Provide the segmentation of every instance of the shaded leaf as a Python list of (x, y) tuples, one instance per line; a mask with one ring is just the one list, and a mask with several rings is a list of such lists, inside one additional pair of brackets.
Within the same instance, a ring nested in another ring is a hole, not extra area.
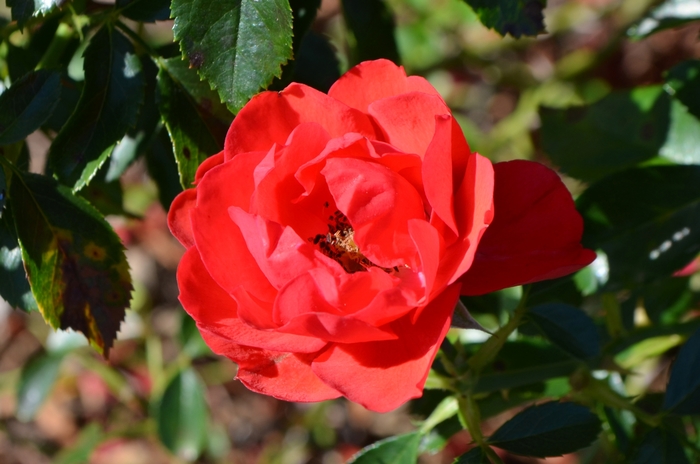
[(12, 19), (18, 21), (20, 28), (32, 17), (46, 14), (54, 8), (63, 4), (67, 0), (44, 0), (40, 1), (32, 0), (6, 0), (6, 5), (11, 8)]
[(650, 431), (644, 437), (641, 445), (630, 462), (633, 464), (690, 464), (682, 446), (678, 439), (665, 430), (656, 428)]
[(681, 63), (669, 70), (666, 77), (666, 90), (676, 99), (682, 103), (688, 108), (689, 112), (697, 118), (700, 118), (700, 60), (690, 60)]
[(107, 356), (129, 303), (132, 286), (123, 247), (117, 236), (101, 215), (84, 200), (72, 194), (69, 189), (56, 183), (52, 178), (15, 171), (12, 178), (10, 203), (29, 281), (40, 311), (46, 322), (53, 328), (72, 329), (82, 332), (96, 348)]
[(297, 51), (301, 45), (306, 33), (316, 18), (317, 11), (321, 5), (321, 0), (290, 0), (289, 4), (292, 11), (293, 19), (293, 37), (292, 37), (295, 60), (297, 59)]
[(167, 386), (159, 403), (156, 416), (159, 439), (172, 452), (181, 458), (190, 461), (195, 460), (201, 453), (205, 442), (208, 417), (207, 405), (204, 399), (204, 387), (200, 379), (192, 368), (188, 368), (175, 375)]
[(59, 73), (45, 70), (40, 70), (26, 75), (15, 83), (7, 90), (0, 95), (0, 145), (8, 145), (22, 140), (37, 129), (48, 120), (60, 100), (61, 86)]
[(543, 148), (552, 161), (559, 166), (564, 173), (583, 180), (594, 180), (613, 172), (627, 168), (654, 157), (658, 154), (666, 139), (670, 122), (670, 111), (671, 99), (660, 86), (638, 88), (631, 91), (613, 92), (590, 106), (576, 107), (566, 109), (540, 108), (540, 115), (542, 122), (541, 134)]
[(478, 447), (473, 448), (468, 452), (462, 455), (455, 460), (453, 464), (490, 464), (489, 460), (482, 449), (482, 448)]
[(596, 325), (591, 318), (578, 308), (563, 304), (552, 303), (534, 307), (528, 312), (528, 316), (538, 327), (547, 338), (553, 343), (574, 356), (583, 359), (590, 359), (600, 355), (600, 339)]
[(700, 19), (700, 1), (696, 0), (667, 0), (652, 10), (637, 24), (628, 30), (628, 35), (637, 38), (643, 38), (650, 35), (665, 29), (676, 27), (692, 21)]
[(188, 68), (185, 62), (177, 57), (159, 61), (157, 104), (171, 140), (182, 186), (188, 189), (193, 182), (197, 168), (203, 160), (223, 149), (223, 143), (228, 126), (222, 119), (228, 115), (219, 103), (217, 95), (208, 88), (205, 83), (200, 81), (195, 71)]
[(329, 90), (332, 85), (340, 76), (339, 67), (339, 63), (334, 50), (326, 38), (312, 31), (310, 31), (305, 34), (296, 57), (293, 77), (293, 81), (305, 84), (325, 93)]
[(420, 444), (421, 436), (418, 432), (390, 437), (379, 441), (362, 449), (361, 451), (348, 461), (348, 464), (416, 464), (418, 457), (418, 449)]
[(162, 21), (170, 19), (170, 0), (116, 0), (116, 7), (121, 10), (120, 13), (126, 17), (135, 21), (148, 22)]
[(356, 62), (385, 58), (399, 64), (400, 59), (394, 33), (394, 17), (383, 0), (343, 0), (343, 6), (344, 18), (355, 39), (356, 45)]
[(63, 356), (51, 354), (42, 353), (34, 357), (22, 367), (18, 386), (17, 397), (16, 417), (20, 420), (26, 422), (32, 420), (37, 412), (48, 396), (56, 381)]
[(140, 62), (130, 41), (120, 33), (109, 27), (105, 26), (92, 38), (85, 52), (84, 59), (85, 82), (80, 100), (75, 111), (55, 139), (51, 147), (49, 159), (55, 173), (62, 182), (72, 186), (78, 190), (87, 184), (110, 154), (114, 146), (136, 122), (143, 99), (144, 79)]
[(539, 457), (557, 456), (573, 452), (587, 446), (595, 440), (601, 428), (600, 419), (586, 407), (573, 403), (548, 402), (544, 404), (533, 406), (522, 411), (502, 425), (488, 440), (489, 443), (516, 454)]
[(52, 130), (56, 132), (60, 132), (62, 128), (70, 118), (78, 104), (82, 92), (83, 82), (78, 82), (65, 75), (61, 79), (61, 94), (59, 102), (49, 118), (44, 124), (44, 127)]
[(487, 27), (495, 30), (502, 35), (509, 34), (516, 38), (523, 36), (535, 36), (541, 33), (545, 33), (543, 10), (546, 5), (546, 0), (465, 0), (466, 3), (472, 7), (482, 23)]
[(630, 170), (612, 175), (593, 185), (580, 196), (577, 203), (585, 221), (583, 243), (589, 248), (600, 249), (607, 255), (608, 267), (607, 289), (627, 287), (631, 288), (659, 277), (669, 276), (692, 260), (700, 250), (700, 191), (696, 188), (700, 183), (700, 166), (657, 166)]
[(673, 365), (664, 400), (663, 409), (680, 414), (700, 414), (700, 329), (689, 338), (680, 350), (676, 359)]
[(182, 52), (191, 67), (197, 69), (202, 77), (207, 79), (234, 113), (241, 109), (254, 94), (271, 83), (274, 77), (280, 77), (281, 66), (292, 57), (292, 16), (288, 0), (173, 0), (171, 8), (175, 21), (173, 29), (175, 39), (179, 41)]
[(178, 167), (173, 154), (173, 149), (166, 130), (162, 128), (146, 153), (146, 163), (149, 174), (156, 184), (158, 188), (158, 193), (159, 199), (165, 211), (169, 211), (171, 203), (178, 194), (183, 190), (178, 173)]
[[(22, 256), (11, 210), (7, 208), (0, 219), (0, 296), (12, 306), (27, 311), (38, 310), (36, 300), (32, 294), (22, 261)], [(2, 171), (0, 166), (0, 178)]]

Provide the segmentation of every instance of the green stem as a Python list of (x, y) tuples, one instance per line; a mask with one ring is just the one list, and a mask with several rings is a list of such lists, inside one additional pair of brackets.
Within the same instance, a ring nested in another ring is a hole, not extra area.
[(660, 418), (647, 413), (631, 403), (628, 399), (611, 389), (608, 384), (590, 376), (586, 385), (581, 389), (581, 393), (588, 397), (600, 402), (605, 405), (613, 408), (625, 410), (632, 412), (638, 420), (652, 427), (658, 427), (661, 422)]
[(483, 451), (493, 464), (503, 464), (503, 462), (491, 447), (487, 443), (481, 431), (481, 417), (479, 407), (471, 393), (467, 393), (458, 395), (459, 414), (462, 421), (468, 430), (473, 440)]

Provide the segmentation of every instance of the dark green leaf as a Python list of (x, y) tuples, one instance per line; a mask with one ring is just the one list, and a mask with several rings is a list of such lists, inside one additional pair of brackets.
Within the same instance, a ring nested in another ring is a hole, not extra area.
[(172, 0), (172, 12), (176, 20), (173, 29), (175, 37), (180, 43), (181, 49), (190, 66), (195, 69), (215, 87), (230, 109), (235, 113), (258, 91), (269, 84), (275, 76), (280, 76), (282, 65), (292, 57), (292, 16), (288, 0)]
[(111, 153), (114, 146), (137, 121), (138, 113), (143, 101), (144, 79), (140, 62), (130, 41), (120, 33), (105, 25), (92, 39), (85, 52), (84, 59), (85, 83), (81, 97), (76, 110), (57, 136), (51, 147), (49, 158), (55, 173), (61, 181), (78, 190), (86, 185)]
[(20, 28), (32, 17), (46, 14), (51, 11), (54, 7), (60, 6), (66, 0), (44, 0), (40, 1), (34, 0), (7, 0), (6, 5), (11, 8), (12, 15), (12, 19), (18, 21)]
[(146, 161), (149, 174), (156, 184), (158, 188), (159, 199), (165, 211), (169, 211), (171, 203), (178, 194), (183, 190), (179, 179), (178, 168), (173, 153), (173, 149), (166, 130), (162, 128), (146, 153)]
[(591, 318), (578, 308), (563, 304), (552, 303), (534, 307), (529, 311), (528, 316), (538, 327), (547, 338), (553, 343), (574, 356), (583, 359), (594, 358), (600, 354), (600, 338), (596, 326)]
[(644, 308), (649, 318), (654, 324), (669, 324), (677, 322), (680, 318), (684, 316), (687, 310), (693, 301), (693, 297), (692, 293), (688, 287), (688, 282), (689, 278), (673, 277), (652, 282), (635, 292), (630, 299), (634, 302), (636, 307), (639, 297), (642, 297)]
[(541, 136), (543, 148), (552, 161), (560, 167), (562, 171), (574, 177), (586, 180), (594, 180), (615, 171), (630, 167), (656, 156), (665, 142), (670, 123), (669, 119), (671, 100), (668, 95), (660, 86), (639, 88), (626, 92), (614, 92), (590, 106), (576, 107), (564, 109), (541, 108), (540, 115), (542, 122)]
[(60, 355), (41, 353), (23, 366), (20, 377), (17, 394), (17, 402), (16, 415), (18, 419), (25, 422), (32, 420), (42, 404), (43, 404), (55, 383), (63, 356)]
[(127, 215), (123, 208), (123, 190), (119, 180), (107, 181), (105, 177), (107, 171), (106, 166), (103, 165), (89, 185), (78, 192), (79, 196), (86, 199), (89, 203), (103, 215)]
[(465, 0), (465, 2), (473, 8), (480, 20), (486, 27), (494, 29), (502, 35), (509, 34), (516, 38), (523, 36), (535, 36), (541, 33), (545, 33), (543, 10), (546, 5), (546, 0)]
[(200, 379), (192, 368), (187, 368), (176, 375), (168, 384), (159, 403), (156, 417), (159, 437), (162, 443), (172, 452), (181, 458), (193, 462), (200, 455), (205, 443), (208, 418), (208, 412), (206, 403), (204, 399), (204, 387)]
[(590, 248), (603, 250), (607, 256), (609, 270), (608, 289), (627, 287), (631, 288), (655, 278), (669, 276), (692, 260), (700, 250), (700, 191), (697, 187), (700, 183), (700, 166), (658, 166), (631, 170), (612, 175), (591, 186), (578, 200), (578, 207), (585, 220), (583, 243)]
[(392, 14), (383, 0), (343, 0), (344, 18), (356, 41), (356, 62), (384, 58), (388, 59), (398, 64), (400, 60), (394, 34), (394, 22)]
[(653, 429), (644, 436), (642, 443), (637, 452), (631, 460), (631, 464), (690, 464), (682, 446), (678, 439), (665, 430), (658, 429)]
[(75, 81), (69, 77), (64, 75), (61, 80), (61, 95), (59, 103), (48, 120), (44, 123), (44, 127), (56, 132), (60, 132), (63, 127), (75, 110), (80, 99), (83, 83)]
[(666, 77), (667, 85), (666, 89), (674, 98), (678, 100), (686, 106), (691, 114), (700, 119), (700, 60), (690, 60), (681, 63), (672, 68), (668, 73)]
[(340, 76), (338, 60), (333, 49), (326, 38), (311, 31), (304, 36), (295, 61), (294, 75), (293, 80), (310, 86), (325, 93), (329, 90), (331, 86)]
[(349, 464), (416, 464), (418, 457), (418, 451), (421, 439), (421, 435), (416, 432), (412, 433), (390, 437), (379, 441), (363, 449), (347, 462)]
[(667, 0), (647, 14), (642, 20), (628, 31), (629, 35), (636, 38), (642, 38), (650, 35), (665, 29), (677, 27), (689, 22), (700, 19), (700, 1), (696, 0)]
[(160, 60), (160, 70), (158, 76), (158, 86), (157, 103), (162, 117), (171, 138), (182, 186), (187, 188), (191, 186), (197, 169), (203, 160), (222, 149), (226, 131), (228, 126), (223, 120), (227, 113), (220, 103), (216, 94), (209, 89), (205, 83), (200, 81), (195, 71), (188, 68), (185, 62), (177, 58)]
[(9, 198), (25, 265), (32, 290), (45, 321), (54, 328), (73, 329), (84, 333), (94, 346), (107, 356), (129, 303), (132, 286), (123, 247), (118, 237), (100, 214), (84, 200), (72, 194), (69, 189), (44, 176), (14, 171)]
[(489, 460), (482, 449), (477, 446), (466, 453), (462, 455), (455, 460), (453, 464), (490, 464)]
[(587, 446), (595, 440), (601, 428), (600, 419), (586, 407), (572, 403), (549, 402), (544, 404), (533, 406), (519, 413), (504, 424), (488, 439), (488, 443), (516, 454), (539, 457), (557, 456), (573, 452)]
[(163, 21), (170, 18), (170, 0), (116, 0), (116, 7), (121, 9), (121, 14), (128, 18), (136, 21), (147, 22)]
[(671, 411), (680, 414), (700, 414), (700, 330), (698, 330), (688, 339), (679, 352), (673, 366), (667, 387), (663, 407), (664, 410)]
[(0, 95), (0, 145), (6, 145), (20, 141), (40, 127), (49, 118), (59, 102), (61, 91), (60, 74), (52, 71), (40, 70), (29, 74), (17, 81), (7, 90)]
[(20, 46), (17, 46), (8, 41), (5, 42), (8, 48), (7, 51), (6, 60), (11, 82), (18, 80), (26, 74), (34, 71), (46, 53), (50, 45), (55, 39), (57, 30), (61, 21), (61, 15), (56, 15), (46, 19), (35, 29), (23, 31), (23, 35), (25, 34), (29, 35), (28, 41)]
[(306, 33), (316, 18), (317, 11), (321, 5), (321, 0), (290, 0), (289, 3), (292, 10), (293, 18), (293, 49), (296, 56), (297, 52)]
[[(630, 434), (633, 423), (624, 422), (621, 412), (605, 406), (604, 411), (606, 419), (615, 437), (616, 444), (621, 453), (627, 453), (630, 443)], [(631, 414), (628, 411), (627, 414)]]
[[(27, 311), (38, 310), (37, 304), (31, 292), (23, 264), (21, 251), (11, 211), (8, 207), (0, 219), (0, 296), (12, 306)], [(3, 170), (0, 166), (0, 175)]]

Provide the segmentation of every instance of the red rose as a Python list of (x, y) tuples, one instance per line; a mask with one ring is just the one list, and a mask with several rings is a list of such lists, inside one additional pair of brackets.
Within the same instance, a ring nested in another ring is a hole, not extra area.
[(448, 329), (459, 294), (480, 294), (510, 286), (566, 275), (589, 263), (595, 255), (579, 245), (583, 225), (569, 194), (554, 172), (534, 162), (520, 161), (492, 165), (488, 159), (471, 152), (456, 121), (435, 89), (422, 77), (406, 77), (403, 68), (384, 60), (362, 63), (343, 76), (326, 94), (296, 83), (279, 92), (263, 92), (252, 99), (237, 115), (228, 133), (224, 151), (206, 160), (197, 172), (196, 188), (183, 192), (172, 205), (168, 221), (173, 234), (188, 248), (178, 269), (181, 302), (214, 352), (230, 357), (239, 366), (238, 377), (249, 389), (289, 401), (317, 401), (344, 396), (375, 411), (388, 411), (420, 395), (432, 361)]

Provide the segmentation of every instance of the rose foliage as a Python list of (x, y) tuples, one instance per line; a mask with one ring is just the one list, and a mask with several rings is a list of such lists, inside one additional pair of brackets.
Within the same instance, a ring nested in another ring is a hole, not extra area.
[(477, 295), (508, 287), (566, 275), (590, 263), (595, 253), (581, 247), (582, 221), (566, 188), (553, 171), (535, 162), (517, 161), (495, 164), (470, 149), (458, 125), (438, 92), (423, 78), (406, 76), (403, 69), (388, 61), (363, 62), (338, 80), (327, 95), (297, 83), (280, 92), (263, 92), (252, 99), (239, 113), (228, 131), (224, 151), (207, 159), (198, 169), (195, 187), (178, 195), (168, 216), (172, 232), (187, 249), (178, 271), (181, 301), (211, 348), (239, 364), (238, 377), (249, 389), (289, 401), (318, 401), (344, 396), (375, 411), (388, 411), (421, 394), (432, 361), (450, 325), (451, 316), (460, 294)]

